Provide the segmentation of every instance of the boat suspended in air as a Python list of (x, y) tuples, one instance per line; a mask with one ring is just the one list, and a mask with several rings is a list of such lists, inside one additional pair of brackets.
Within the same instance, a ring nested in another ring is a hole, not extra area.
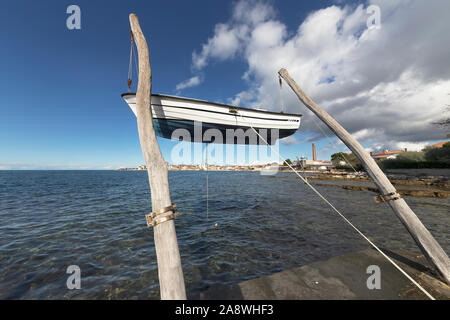
[[(300, 128), (301, 114), (295, 114), (279, 113), (233, 106), (189, 98), (158, 94), (152, 94), (151, 99), (152, 113), (155, 131), (157, 135), (165, 138), (179, 140), (179, 135), (174, 133), (178, 129), (184, 129), (188, 131), (192, 142), (206, 142), (234, 144), (274, 144), (277, 139), (282, 139), (295, 133)], [(125, 93), (122, 96), (136, 116), (136, 93)], [(217, 129), (222, 135), (223, 139), (217, 139)], [(216, 129), (206, 134), (209, 129)], [(210, 138), (211, 134), (215, 137)]]

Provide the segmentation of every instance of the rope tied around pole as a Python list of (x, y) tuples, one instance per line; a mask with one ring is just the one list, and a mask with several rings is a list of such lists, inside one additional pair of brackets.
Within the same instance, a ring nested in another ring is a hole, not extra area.
[(378, 203), (393, 201), (401, 199), (401, 197), (399, 193), (397, 192), (391, 192), (393, 193), (385, 194), (380, 194), (374, 197), (375, 202)]
[[(169, 221), (179, 216), (176, 203), (157, 211), (151, 212), (145, 216), (146, 218), (148, 228), (149, 227), (154, 227), (159, 224), (165, 222)], [(168, 212), (172, 210), (172, 213), (168, 215), (160, 217), (156, 220), (157, 217), (164, 213)]]

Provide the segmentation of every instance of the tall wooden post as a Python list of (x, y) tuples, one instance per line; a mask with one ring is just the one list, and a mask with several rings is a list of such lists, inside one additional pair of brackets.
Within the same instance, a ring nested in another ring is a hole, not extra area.
[(359, 159), (369, 175), (374, 181), (378, 188), (397, 216), (414, 239), (419, 247), (434, 267), (443, 280), (450, 285), (450, 261), (447, 255), (444, 251), (403, 199), (397, 196), (397, 191), (386, 176), (378, 166), (374, 160), (362, 146), (334, 119), (325, 111), (306, 95), (304, 91), (298, 86), (288, 73), (286, 69), (280, 69), (279, 74), (290, 86), (304, 105), (320, 118), (345, 144)]
[[(171, 205), (167, 163), (164, 160), (158, 144), (153, 126), (153, 121), (151, 109), (151, 72), (149, 52), (146, 40), (141, 30), (137, 16), (131, 13), (129, 17), (132, 32), (137, 46), (139, 61), (139, 74), (138, 87), (136, 95), (136, 104), (138, 129), (141, 148), (146, 162), (151, 193), (152, 211), (158, 211)], [(161, 299), (165, 300), (174, 299), (186, 299), (184, 280), (175, 227), (173, 219), (159, 224), (154, 227), (154, 238), (157, 257)], [(164, 215), (172, 214), (172, 211), (168, 211)]]

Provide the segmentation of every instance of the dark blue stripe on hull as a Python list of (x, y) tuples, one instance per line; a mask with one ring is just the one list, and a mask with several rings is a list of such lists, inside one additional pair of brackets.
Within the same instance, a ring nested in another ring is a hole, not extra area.
[[(189, 134), (191, 142), (210, 142), (217, 143), (240, 144), (257, 144), (266, 145), (255, 133), (251, 127), (245, 126), (232, 126), (208, 123), (204, 122), (195, 130), (194, 125), (194, 121), (183, 120), (154, 119), (154, 127), (157, 135), (171, 140), (173, 134), (176, 129), (185, 129)], [(294, 129), (261, 129), (255, 128), (258, 133), (263, 136), (266, 141), (270, 144), (274, 144), (277, 140), (293, 134), (298, 130)], [(222, 142), (220, 139), (216, 139), (215, 131), (208, 131), (209, 135), (213, 141), (209, 141), (209, 137), (203, 141), (205, 132), (210, 129), (218, 129), (222, 135)], [(179, 137), (184, 135), (183, 130), (179, 132), (175, 132), (174, 136), (175, 140), (182, 140), (184, 139)], [(197, 130), (199, 133), (201, 127), (201, 134), (194, 135)], [(229, 138), (227, 140), (227, 134)]]

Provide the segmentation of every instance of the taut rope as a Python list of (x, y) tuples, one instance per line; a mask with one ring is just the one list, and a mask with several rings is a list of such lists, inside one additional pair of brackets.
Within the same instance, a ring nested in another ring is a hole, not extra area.
[(206, 173), (206, 214), (207, 222), (208, 224), (209, 208), (209, 204), (208, 183), (208, 143), (206, 143), (206, 159), (205, 163)]
[(128, 88), (128, 92), (129, 94), (131, 90), (133, 71), (132, 62), (134, 57), (135, 66), (136, 70), (136, 74), (138, 74), (138, 65), (137, 61), (136, 54), (133, 50), (134, 43), (134, 39), (132, 31), (130, 31), (130, 51), (129, 62), (128, 77), (127, 82)]
[[(415, 285), (431, 300), (435, 300), (435, 298), (410, 276), (398, 265), (390, 258), (367, 237), (355, 226), (336, 208), (315, 188), (302, 176), (288, 163), (287, 163), (285, 158), (280, 155), (255, 129), (250, 121), (247, 121), (252, 129), (260, 138), (264, 143), (270, 147), (273, 152), (277, 154), (282, 161), (287, 164), (290, 169), (309, 187), (326, 203), (341, 217), (361, 236), (374, 248), (396, 268), (407, 278)], [(245, 121), (241, 114), (238, 115)]]
[(132, 79), (132, 65), (133, 47), (133, 34), (131, 30), (130, 32), (130, 36), (131, 40), (130, 45), (129, 65), (128, 74), (127, 84), (128, 86), (128, 93), (129, 93), (131, 89)]

